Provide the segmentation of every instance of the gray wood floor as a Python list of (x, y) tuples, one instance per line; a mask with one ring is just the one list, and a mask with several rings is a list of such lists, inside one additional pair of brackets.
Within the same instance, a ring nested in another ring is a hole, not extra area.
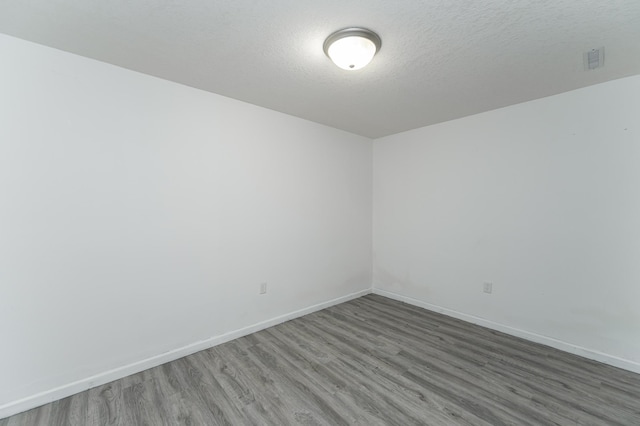
[(35, 425), (333, 425), (548, 425), (640, 425), (640, 375), (611, 367), (375, 295), (369, 295), (283, 324), (0, 421), (0, 426)]

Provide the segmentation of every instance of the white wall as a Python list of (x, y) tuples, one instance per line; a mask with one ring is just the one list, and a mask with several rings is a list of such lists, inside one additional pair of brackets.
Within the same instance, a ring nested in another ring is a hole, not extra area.
[[(101, 374), (126, 365), (134, 367), (109, 373), (110, 378), (149, 366), (132, 364), (174, 350), (203, 348), (189, 345), (276, 318), (371, 288), (371, 140), (279, 113), (9, 37), (0, 35), (0, 300), (0, 417), (99, 382)], [(259, 284), (268, 281), (268, 294), (258, 295)]]
[[(379, 139), (374, 142), (374, 291), (381, 293), (640, 372), (640, 75)], [(493, 282), (493, 295), (481, 292), (485, 281)]]

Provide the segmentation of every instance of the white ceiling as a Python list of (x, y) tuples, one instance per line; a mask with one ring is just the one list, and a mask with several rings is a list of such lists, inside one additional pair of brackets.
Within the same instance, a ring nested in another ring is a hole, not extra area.
[[(241, 100), (370, 137), (378, 137), (640, 73), (640, 0), (301, 0), (101, 0), (0, 0), (0, 32)], [(360, 25), (374, 30), (382, 37), (382, 49), (367, 68), (352, 73), (333, 66), (322, 50), (323, 40), (337, 29)], [(583, 51), (605, 46), (605, 68), (587, 72), (583, 68)]]

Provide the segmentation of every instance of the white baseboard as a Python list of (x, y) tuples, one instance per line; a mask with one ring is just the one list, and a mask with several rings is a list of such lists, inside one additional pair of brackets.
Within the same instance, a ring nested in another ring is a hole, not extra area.
[(416, 299), (384, 290), (374, 288), (372, 293), (382, 296), (452, 317), (521, 338), (537, 343), (543, 344), (563, 351), (577, 355), (606, 364), (640, 374), (640, 363), (618, 357), (572, 344), (559, 340), (502, 324), (429, 303)]
[(371, 288), (324, 302), (242, 328), (187, 345), (170, 351), (101, 373), (67, 384), (18, 400), (10, 402), (0, 406), (0, 419), (8, 417), (28, 410), (110, 382), (180, 358), (253, 333), (282, 323), (371, 293)]

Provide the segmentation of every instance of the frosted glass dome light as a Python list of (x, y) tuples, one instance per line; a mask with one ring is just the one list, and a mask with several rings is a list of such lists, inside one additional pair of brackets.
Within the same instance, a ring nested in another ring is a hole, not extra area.
[(346, 70), (358, 70), (370, 63), (374, 56), (380, 49), (381, 45), (381, 41), (378, 35), (369, 30), (361, 28), (348, 28), (336, 32), (330, 35), (326, 40), (324, 44), (324, 50), (327, 56), (339, 67)]

